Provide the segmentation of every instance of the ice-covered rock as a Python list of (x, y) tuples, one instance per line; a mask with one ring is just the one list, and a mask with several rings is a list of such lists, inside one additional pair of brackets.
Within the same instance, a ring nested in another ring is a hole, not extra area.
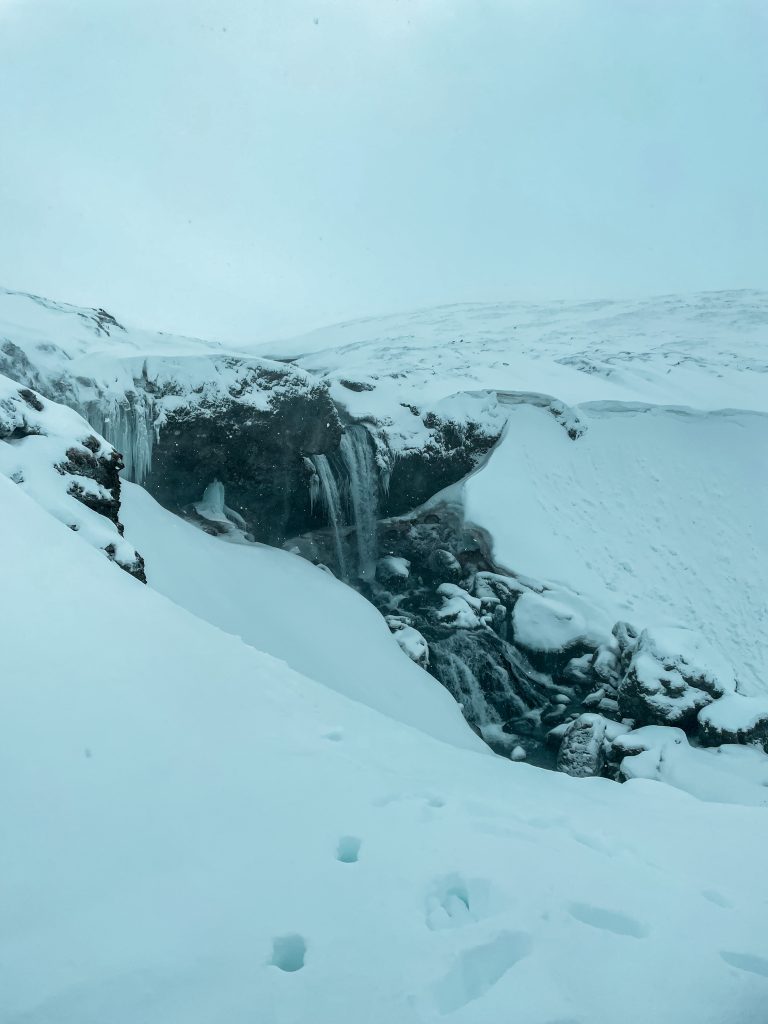
[(238, 542), (246, 542), (252, 538), (247, 531), (247, 525), (243, 517), (225, 504), (225, 486), (218, 480), (213, 480), (206, 488), (200, 501), (194, 503), (193, 508), (199, 519), (203, 521), (203, 528), (208, 532)]
[(123, 569), (145, 583), (144, 560), (124, 537), (120, 518), (120, 470), (123, 464), (120, 455), (73, 410), (53, 402), (5, 377), (0, 375), (0, 473), (8, 477), (46, 510), (92, 545), (102, 550)]

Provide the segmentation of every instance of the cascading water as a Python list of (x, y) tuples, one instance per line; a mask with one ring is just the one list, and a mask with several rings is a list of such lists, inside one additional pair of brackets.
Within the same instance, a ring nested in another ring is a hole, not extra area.
[(377, 552), (377, 533), (379, 477), (370, 436), (366, 428), (358, 424), (347, 427), (341, 439), (340, 452), (349, 478), (349, 497), (357, 544), (358, 562), (358, 577), (364, 581), (371, 581), (374, 577)]
[(317, 478), (317, 484), (324, 509), (333, 534), (340, 578), (346, 580), (348, 575), (342, 535), (343, 517), (339, 489), (328, 458), (323, 454), (310, 456)]

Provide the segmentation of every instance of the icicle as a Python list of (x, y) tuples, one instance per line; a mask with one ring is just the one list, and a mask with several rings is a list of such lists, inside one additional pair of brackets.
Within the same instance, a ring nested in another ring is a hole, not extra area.
[[(343, 522), (340, 494), (330, 463), (325, 455), (312, 455), (311, 460), (315, 473), (313, 479), (317, 481), (317, 489), (322, 501), (329, 525), (332, 529), (340, 578), (346, 580), (348, 574), (341, 531)], [(311, 483), (310, 496), (314, 506)]]
[(123, 455), (124, 465), (123, 475), (128, 479), (141, 484), (150, 472), (153, 446), (152, 411), (148, 401), (141, 399), (122, 403), (112, 400), (88, 403), (77, 410), (85, 417), (95, 430), (103, 436)]
[(358, 548), (358, 576), (367, 582), (373, 579), (377, 552), (377, 532), (379, 476), (368, 431), (361, 425), (354, 425), (347, 428), (341, 438), (340, 450), (349, 478), (349, 495)]

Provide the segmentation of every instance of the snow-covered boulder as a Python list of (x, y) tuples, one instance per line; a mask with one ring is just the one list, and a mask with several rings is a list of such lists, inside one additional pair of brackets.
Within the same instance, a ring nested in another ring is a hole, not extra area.
[(721, 803), (751, 804), (763, 807), (768, 806), (768, 760), (762, 750), (749, 746), (730, 744), (704, 748), (692, 745), (682, 729), (662, 726), (646, 726), (615, 736), (608, 754), (611, 774), (620, 782), (641, 779), (663, 782), (703, 800)]
[(559, 674), (572, 659), (595, 649), (600, 640), (590, 629), (582, 610), (565, 600), (566, 595), (555, 597), (552, 593), (526, 590), (515, 603), (512, 615), (512, 624), (514, 643), (526, 651), (536, 667), (553, 675)]
[(379, 559), (376, 566), (376, 579), (390, 590), (397, 592), (404, 590), (410, 575), (410, 562), (405, 558), (392, 555), (388, 555)]
[(484, 624), (481, 601), (456, 584), (450, 583), (443, 583), (436, 589), (442, 600), (442, 606), (434, 613), (438, 622), (450, 624), (459, 629), (475, 629)]
[(429, 669), (429, 646), (423, 635), (409, 623), (407, 619), (394, 615), (386, 616), (387, 623), (402, 651), (413, 661), (422, 668)]
[(145, 582), (144, 560), (124, 537), (120, 518), (120, 472), (122, 461), (120, 455), (73, 410), (45, 399), (33, 390), (23, 387), (6, 377), (0, 375), (0, 472), (12, 480), (46, 510), (92, 545), (101, 549), (125, 571)]
[(633, 719), (637, 725), (664, 725), (695, 728), (698, 713), (715, 699), (735, 690), (734, 671), (697, 631), (670, 627), (643, 630), (636, 639), (622, 646), (622, 656), (629, 659), (627, 669), (618, 689), (618, 705), (621, 716)]
[(698, 713), (698, 719), (703, 743), (708, 746), (718, 746), (722, 744), (748, 744), (762, 746), (768, 753), (768, 697), (750, 697), (735, 693), (730, 693), (714, 701)]

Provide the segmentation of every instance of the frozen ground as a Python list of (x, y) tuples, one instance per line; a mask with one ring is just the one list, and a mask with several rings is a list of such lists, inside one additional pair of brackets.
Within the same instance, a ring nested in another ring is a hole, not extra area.
[[(447, 1020), (477, 1024), (514, 1018), (529, 1024), (726, 1024), (763, 1024), (768, 989), (767, 884), (762, 866), (768, 823), (764, 810), (701, 803), (664, 785), (571, 779), (442, 742), (366, 706), (365, 678), (354, 702), (209, 624), (124, 574), (0, 476), (0, 540), (6, 585), (0, 592), (0, 619), (4, 626), (0, 817), (8, 826), (0, 852), (0, 984), (3, 1024), (211, 1024), (215, 1021), (334, 1024), (341, 1019), (383, 1024)], [(326, 588), (324, 612), (336, 613), (342, 588)]]

